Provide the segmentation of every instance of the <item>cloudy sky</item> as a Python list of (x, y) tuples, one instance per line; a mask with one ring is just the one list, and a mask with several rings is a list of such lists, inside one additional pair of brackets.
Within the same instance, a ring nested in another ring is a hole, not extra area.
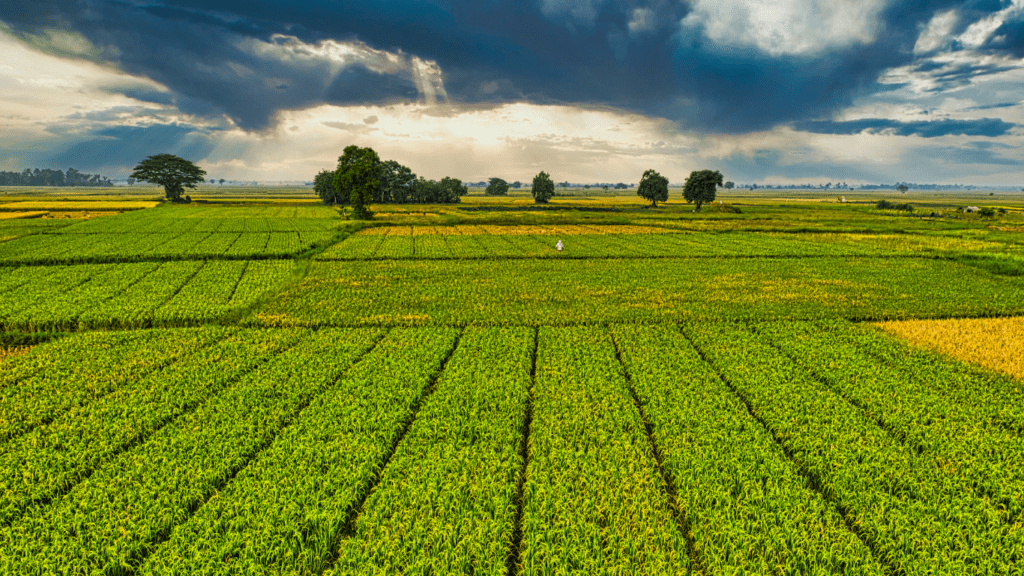
[(254, 180), (309, 180), (321, 169), (332, 168), (345, 145), (365, 145), (431, 179), (449, 175), (473, 181), (495, 176), (526, 181), (543, 169), (559, 182), (635, 181), (649, 167), (680, 183), (691, 170), (714, 167), (736, 182), (921, 182), (1024, 186), (1024, 0), (247, 0), (60, 0), (3, 0), (0, 9), (0, 170), (71, 167), (121, 178), (143, 157), (167, 151), (200, 163), (211, 177)]

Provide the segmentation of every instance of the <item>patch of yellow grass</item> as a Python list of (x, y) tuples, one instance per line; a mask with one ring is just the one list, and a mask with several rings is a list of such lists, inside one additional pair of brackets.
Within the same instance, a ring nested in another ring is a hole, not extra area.
[(25, 211), (15, 212), (17, 211), (8, 212), (0, 211), (0, 220), (31, 218), (40, 217), (46, 215), (47, 211)]
[(892, 321), (876, 323), (880, 328), (909, 342), (958, 359), (1005, 373), (1018, 378), (1024, 378), (1024, 317), (1008, 318)]
[(35, 201), (24, 201), (7, 203), (3, 204), (2, 209), (19, 211), (38, 210), (69, 210), (92, 211), (103, 211), (112, 210), (117, 211), (150, 208), (157, 206), (160, 202), (152, 201), (108, 201), (96, 200), (76, 201), (54, 200), (39, 200)]
[(4, 360), (11, 357), (20, 356), (26, 353), (31, 350), (32, 346), (23, 346), (21, 347), (12, 347), (8, 348), (0, 347), (0, 361)]

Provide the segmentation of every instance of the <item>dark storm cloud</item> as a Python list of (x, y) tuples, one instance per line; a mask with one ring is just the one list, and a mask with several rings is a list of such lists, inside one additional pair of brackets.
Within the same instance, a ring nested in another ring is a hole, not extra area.
[(880, 133), (904, 136), (914, 135), (926, 138), (953, 135), (997, 137), (1007, 134), (1015, 125), (995, 118), (986, 118), (975, 120), (963, 120), (945, 119), (930, 121), (920, 121), (904, 122), (888, 119), (873, 118), (847, 121), (803, 121), (792, 123), (795, 130), (823, 134), (833, 134), (848, 135), (864, 133)]
[[(605, 105), (675, 119), (690, 128), (715, 132), (746, 132), (810, 118), (823, 118), (849, 105), (856, 96), (875, 89), (874, 82), (881, 70), (913, 62), (912, 48), (921, 27), (940, 11), (957, 8), (966, 23), (1003, 8), (999, 0), (968, 2), (949, 0), (915, 0), (893, 3), (880, 16), (880, 29), (874, 42), (793, 55), (769, 55), (752, 48), (726, 47), (709, 42), (700, 27), (681, 28), (679, 23), (688, 13), (687, 3), (664, 0), (536, 0), (528, 2), (485, 0), (315, 0), (306, 2), (218, 0), (173, 0), (144, 4), (90, 0), (51, 3), (44, 7), (26, 0), (7, 0), (0, 8), (0, 19), (18, 31), (31, 32), (54, 26), (68, 26), (100, 47), (102, 55), (130, 73), (153, 79), (175, 92), (175, 103), (196, 114), (226, 114), (246, 130), (272, 127), (277, 111), (328, 103), (377, 103), (422, 97), (412, 74), (354, 66), (333, 77), (323, 65), (257, 54), (237, 42), (246, 38), (273, 44), (278, 33), (315, 45), (319, 41), (361, 42), (372, 48), (437, 62), (444, 75), (444, 86), (452, 101), (468, 104), (514, 101)], [(1019, 29), (1007, 24), (1002, 45), (992, 44), (986, 49), (1011, 53), (1019, 49)], [(973, 70), (949, 71), (946, 85), (954, 85)]]
[(956, 146), (929, 148), (924, 148), (911, 152), (915, 156), (922, 159), (927, 159), (931, 164), (937, 162), (952, 166), (977, 165), (1000, 166), (1019, 166), (1021, 161), (1019, 158), (1011, 158), (999, 155), (996, 150), (1002, 149), (1016, 150), (1011, 146), (995, 146), (988, 142), (970, 142), (963, 146)]
[(120, 169), (133, 166), (148, 156), (161, 153), (171, 153), (192, 160), (206, 158), (215, 146), (214, 135), (209, 131), (188, 126), (173, 124), (160, 125), (104, 127), (79, 137), (75, 144), (41, 161), (46, 166), (87, 166), (96, 168)]

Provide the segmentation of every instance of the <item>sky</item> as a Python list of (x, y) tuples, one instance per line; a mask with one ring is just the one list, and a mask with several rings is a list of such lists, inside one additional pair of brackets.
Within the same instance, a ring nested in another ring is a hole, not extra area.
[(262, 181), (309, 180), (322, 169), (333, 169), (346, 145), (366, 146), (428, 178), (529, 180), (543, 169), (557, 182), (636, 182), (649, 167), (680, 184), (692, 170), (717, 169), (730, 181), (769, 184), (844, 182), (852, 184), (906, 182), (1024, 187), (1024, 0), (292, 0), (60, 0), (3, 0), (0, 9), (0, 170), (67, 167), (121, 179), (145, 156), (169, 152), (196, 162), (213, 178)]

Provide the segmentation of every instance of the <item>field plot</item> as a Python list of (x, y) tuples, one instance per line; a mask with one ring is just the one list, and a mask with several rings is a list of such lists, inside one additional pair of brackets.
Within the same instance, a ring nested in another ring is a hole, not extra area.
[(151, 233), (91, 234), (38, 234), (0, 244), (0, 264), (58, 264), (212, 259), (282, 258), (293, 256), (314, 247), (328, 244), (336, 236), (333, 230), (308, 230), (303, 232), (179, 232), (164, 234)]
[(272, 205), (242, 206), (193, 204), (189, 205), (164, 205), (153, 209), (130, 212), (105, 219), (82, 222), (63, 231), (72, 234), (117, 233), (155, 233), (162, 234), (192, 232), (252, 233), (321, 231), (333, 229), (340, 224), (340, 215), (335, 209), (323, 206)]
[(880, 213), (870, 205), (756, 203), (708, 206), (700, 215), (678, 203), (645, 209), (633, 198), (560, 198), (541, 209), (522, 199), (471, 199), (468, 206), (388, 207), (370, 224), (344, 221), (339, 209), (297, 201), (300, 191), (281, 201), (168, 204), (96, 218), (0, 220), (0, 574), (91, 575), (237, 574), (348, 575), (408, 573), (525, 576), (604, 574), (1024, 575), (1024, 359), (1024, 230), (1016, 213), (986, 221), (959, 215), (932, 219)]
[[(654, 227), (611, 225), (515, 226), (477, 226), (459, 225), (448, 227), (380, 227), (363, 230), (332, 246), (317, 258), (327, 260), (544, 258), (644, 257), (651, 258), (681, 257), (702, 258), (740, 257), (786, 257), (847, 256), (944, 255), (968, 252), (1003, 252), (1017, 245), (1008, 238), (997, 241), (978, 238), (917, 234), (786, 233), (772, 232), (693, 232)], [(554, 244), (561, 239), (564, 250), (557, 251)]]
[(53, 330), (98, 327), (132, 327), (190, 325), (221, 319), (256, 303), (264, 294), (282, 284), (294, 271), (294, 263), (288, 260), (232, 261), (147, 262), (124, 264), (90, 264), (63, 266), (0, 267), (0, 326), (8, 330)]
[[(728, 259), (660, 259), (494, 260), (481, 264), (458, 261), (317, 262), (306, 278), (260, 310), (251, 322), (278, 325), (333, 325), (496, 324), (523, 325), (663, 322), (690, 319), (802, 319), (825, 318), (878, 319), (1019, 314), (1024, 312), (1024, 278), (991, 274), (963, 264), (936, 259), (824, 258), (736, 258)], [(359, 301), (360, 307), (332, 306), (343, 298)], [(973, 298), (962, 298), (968, 288)]]
[(10, 239), (0, 244), (0, 264), (53, 264), (215, 259), (286, 258), (295, 256), (309, 249), (326, 246), (336, 238), (341, 221), (337, 212), (330, 208), (313, 206), (269, 206), (259, 207), (215, 206), (162, 206), (91, 220), (6, 220), (0, 223), (0, 237)]
[(348, 328), (319, 330), (218, 327), (84, 333), (52, 340), (0, 363), (3, 447), (0, 458), (0, 570), (11, 574), (172, 573), (382, 574), (401, 570), (437, 574), (668, 573), (725, 574), (779, 573), (906, 574), (1016, 573), (1024, 532), (1020, 527), (1019, 427), (1009, 427), (1003, 405), (1020, 405), (1024, 392), (1006, 379), (924, 352), (909, 365), (882, 352), (902, 345), (879, 331), (843, 321), (590, 327)]

